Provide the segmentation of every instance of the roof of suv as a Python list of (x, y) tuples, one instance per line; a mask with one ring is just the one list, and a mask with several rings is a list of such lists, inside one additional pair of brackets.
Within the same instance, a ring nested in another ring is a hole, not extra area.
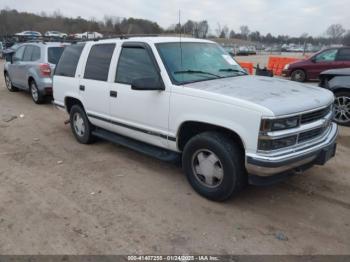
[(142, 42), (152, 44), (162, 43), (177, 42), (195, 42), (214, 43), (214, 42), (207, 40), (193, 38), (181, 37), (183, 38), (177, 37), (129, 37), (131, 38), (122, 39), (118, 38), (99, 40), (95, 41), (91, 41), (89, 42), (104, 43), (117, 43), (122, 42), (120, 43), (127, 42)]

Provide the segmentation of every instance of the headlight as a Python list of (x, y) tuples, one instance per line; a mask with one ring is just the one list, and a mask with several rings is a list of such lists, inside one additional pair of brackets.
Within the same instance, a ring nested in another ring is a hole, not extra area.
[(297, 140), (297, 135), (293, 135), (293, 136), (286, 137), (278, 139), (273, 139), (275, 140), (269, 139), (260, 139), (258, 145), (258, 150), (265, 151), (275, 150), (292, 146), (296, 144)]
[(262, 119), (261, 123), (260, 132), (264, 133), (273, 131), (277, 131), (289, 129), (298, 127), (300, 124), (300, 117), (298, 116), (294, 117), (277, 119)]
[(288, 70), (290, 66), (290, 64), (287, 64), (284, 66), (284, 70)]

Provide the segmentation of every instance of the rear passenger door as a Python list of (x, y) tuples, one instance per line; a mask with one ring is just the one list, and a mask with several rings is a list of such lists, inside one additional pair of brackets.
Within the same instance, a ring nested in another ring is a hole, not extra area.
[(341, 48), (338, 52), (338, 54), (336, 60), (341, 63), (342, 68), (349, 68), (350, 66), (350, 48)]
[(108, 79), (111, 60), (115, 49), (115, 43), (109, 44), (96, 44), (92, 45), (88, 55), (87, 60), (83, 69), (83, 74), (80, 80), (79, 88), (81, 97), (87, 113), (89, 117), (93, 116), (96, 118), (104, 118), (108, 117), (109, 113), (109, 86)]
[(159, 78), (160, 70), (151, 47), (144, 43), (134, 42), (125, 42), (122, 47), (120, 53), (116, 73), (114, 70), (114, 82), (111, 86), (111, 90), (109, 99), (110, 103), (110, 114), (112, 118), (114, 131), (127, 136), (161, 147), (167, 147), (169, 103), (170, 95), (169, 89), (161, 90), (133, 90), (131, 87), (132, 82), (137, 79), (154, 78)]

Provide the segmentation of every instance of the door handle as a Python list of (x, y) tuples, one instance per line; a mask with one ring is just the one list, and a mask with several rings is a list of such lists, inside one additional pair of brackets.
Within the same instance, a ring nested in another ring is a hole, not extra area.
[(80, 91), (85, 91), (85, 86), (84, 85), (80, 85), (79, 87)]
[(112, 97), (116, 98), (117, 96), (117, 91), (110, 91), (110, 97)]

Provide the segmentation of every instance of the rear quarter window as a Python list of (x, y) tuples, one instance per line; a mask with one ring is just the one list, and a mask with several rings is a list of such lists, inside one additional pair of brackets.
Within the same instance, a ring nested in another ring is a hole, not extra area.
[(64, 47), (49, 47), (48, 50), (48, 62), (52, 64), (57, 64), (59, 61), (60, 57), (61, 57), (64, 50)]
[(63, 53), (58, 63), (55, 71), (55, 75), (59, 76), (74, 77), (76, 72), (77, 66), (84, 46), (83, 44), (79, 44), (77, 45), (72, 45), (65, 48)]

